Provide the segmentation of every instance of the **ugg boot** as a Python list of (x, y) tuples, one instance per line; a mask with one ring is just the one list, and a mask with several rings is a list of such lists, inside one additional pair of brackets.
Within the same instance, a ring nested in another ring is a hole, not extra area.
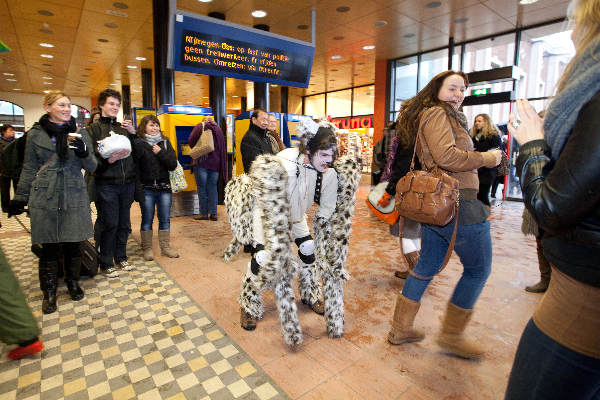
[(420, 341), (424, 339), (425, 335), (421, 330), (414, 329), (413, 326), (414, 320), (420, 307), (420, 302), (413, 301), (405, 297), (400, 293), (398, 296), (392, 323), (392, 327), (388, 335), (388, 342), (395, 345), (404, 343)]
[(40, 287), (43, 293), (42, 310), (44, 314), (49, 314), (54, 313), (57, 309), (57, 276), (58, 264), (56, 260), (48, 261), (45, 258), (41, 257), (39, 261), (39, 275)]
[(158, 234), (159, 242), (161, 250), (161, 254), (170, 258), (179, 258), (179, 253), (175, 250), (170, 247), (170, 230), (159, 230)]
[(65, 278), (64, 280), (71, 298), (74, 302), (83, 299), (84, 295), (83, 291), (79, 285), (80, 272), (81, 264), (81, 257), (72, 257), (66, 256), (64, 265), (65, 271)]
[(537, 246), (537, 251), (538, 259), (540, 274), (540, 281), (534, 285), (525, 287), (526, 292), (539, 293), (544, 293), (547, 289), (550, 281), (551, 273), (551, 268), (550, 264), (543, 253), (543, 249), (542, 244), (540, 238), (536, 238)]
[(145, 261), (152, 261), (154, 258), (152, 244), (153, 230), (148, 230), (146, 231), (140, 231), (141, 239), (141, 245), (143, 252), (143, 257)]
[(395, 271), (394, 275), (398, 278), (402, 279), (406, 279), (409, 275), (409, 271), (413, 270), (417, 264), (420, 256), (420, 251), (414, 251), (406, 254), (402, 253), (408, 266), (408, 269), (404, 271), (400, 270)]
[(464, 337), (464, 331), (473, 313), (473, 309), (465, 309), (457, 306), (449, 301), (447, 311), (443, 322), (441, 331), (437, 339), (438, 345), (448, 352), (468, 359), (478, 359), (483, 355), (484, 349), (474, 342)]

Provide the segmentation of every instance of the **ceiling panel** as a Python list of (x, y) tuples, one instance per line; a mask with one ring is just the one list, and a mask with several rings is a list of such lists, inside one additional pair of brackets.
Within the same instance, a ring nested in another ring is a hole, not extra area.
[(19, 19), (25, 19), (29, 21), (33, 21), (39, 23), (47, 23), (51, 25), (55, 24), (61, 26), (74, 28), (78, 26), (82, 7), (78, 7), (76, 2), (70, 6), (64, 3), (60, 4), (54, 4), (38, 0), (28, 0), (26, 1), (14, 1), (8, 2), (8, 7), (12, 18)]

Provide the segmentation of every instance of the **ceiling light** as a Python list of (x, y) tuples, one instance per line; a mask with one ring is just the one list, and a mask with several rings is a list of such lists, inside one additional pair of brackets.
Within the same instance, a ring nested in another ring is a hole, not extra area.
[(41, 78), (47, 80), (51, 80), (54, 78), (52, 77), (45, 76)]
[(16, 79), (8, 78), (5, 80), (13, 82), (17, 82), (17, 80)]
[(405, 38), (411, 38), (415, 36), (415, 34), (413, 33), (409, 33), (402, 36)]
[(272, 84), (269, 86), (274, 87), (278, 87), (278, 85), (276, 84)]
[(55, 47), (53, 44), (45, 43), (39, 43), (40, 46), (48, 48), (52, 48)]
[(144, 61), (147, 59), (144, 57), (136, 57), (136, 60), (140, 61)]
[(332, 38), (334, 39), (332, 40), (343, 40), (344, 38), (344, 36), (336, 36)]
[(330, 57), (332, 58), (331, 59), (337, 60), (335, 59), (341, 59), (342, 56), (340, 55), (334, 55)]
[(309, 26), (305, 24), (300, 24), (302, 25), (298, 25), (297, 28), (297, 29), (301, 30), (305, 30), (308, 29)]
[(109, 22), (104, 24), (105, 27), (113, 29), (118, 27), (117, 24)]
[(132, 69), (136, 69), (137, 67), (138, 66), (128, 65), (127, 68)]
[(53, 55), (45, 54), (41, 54), (41, 57), (46, 58), (51, 58), (55, 57)]
[(519, 4), (524, 5), (532, 4), (538, 1), (539, 0), (520, 0)]
[(46, 94), (50, 92), (50, 90), (44, 90), (43, 93), (47, 93)]
[(38, 14), (46, 16), (54, 16), (54, 15), (51, 11), (45, 10), (37, 10)]
[(202, 3), (207, 3), (212, 2), (212, 0), (197, 0)]
[(202, 97), (205, 98), (205, 99), (210, 97), (207, 96)]
[(23, 89), (19, 88), (14, 88), (11, 90), (20, 91)]
[(5, 73), (7, 72), (3, 73), (3, 75), (8, 76), (14, 76), (14, 74), (12, 73)]
[(266, 16), (268, 14), (263, 10), (256, 10), (252, 11), (251, 15), (256, 18), (262, 18)]
[(240, 96), (234, 95), (232, 95), (232, 98), (237, 98)]
[(106, 43), (108, 42), (108, 40), (103, 38), (100, 38), (96, 40), (99, 42)]
[(128, 5), (124, 3), (120, 2), (116, 2), (112, 4), (114, 5), (113, 6), (118, 9), (127, 9), (128, 7)]
[(43, 84), (48, 85), (52, 85), (52, 82), (43, 82)]
[(456, 23), (463, 23), (467, 22), (469, 18), (465, 17), (460, 17), (462, 18), (457, 18), (453, 21)]
[(367, 45), (362, 47), (364, 48), (362, 49), (367, 50), (371, 50), (375, 48), (375, 45)]
[(336, 8), (336, 11), (341, 12), (346, 12), (350, 10), (350, 7), (346, 6), (341, 6)]
[(117, 84), (115, 83), (110, 83), (111, 86), (117, 86)]
[(431, 2), (426, 4), (425, 7), (428, 8), (436, 8), (442, 5), (440, 1), (433, 1)]
[(51, 34), (54, 32), (48, 29), (40, 29), (40, 32), (47, 34)]
[(375, 27), (379, 27), (384, 26), (388, 24), (388, 22), (384, 20), (381, 20), (374, 22), (373, 26), (374, 25)]
[(95, 50), (91, 52), (94, 54), (103, 54), (99, 51)]

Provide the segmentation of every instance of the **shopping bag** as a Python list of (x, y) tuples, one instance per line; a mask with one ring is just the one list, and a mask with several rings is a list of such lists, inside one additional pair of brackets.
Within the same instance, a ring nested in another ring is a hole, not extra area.
[(191, 149), (189, 154), (191, 158), (195, 160), (214, 151), (215, 147), (214, 146), (213, 132), (209, 129), (204, 129), (204, 122), (202, 128), (203, 130), (201, 135), (195, 146)]
[(398, 219), (399, 215), (394, 206), (395, 204), (393, 197), (387, 207), (382, 207), (377, 204), (379, 199), (382, 197), (385, 192), (388, 182), (384, 181), (375, 186), (369, 194), (366, 200), (367, 205), (376, 216), (381, 220), (385, 222), (390, 225), (394, 225)]
[(175, 170), (169, 172), (170, 181), (172, 193), (176, 193), (181, 191), (187, 189), (188, 186), (185, 177), (183, 169), (178, 160), (177, 162), (177, 166)]

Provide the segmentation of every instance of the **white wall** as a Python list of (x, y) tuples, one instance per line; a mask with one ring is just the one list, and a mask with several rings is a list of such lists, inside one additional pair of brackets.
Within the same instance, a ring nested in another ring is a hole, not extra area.
[[(17, 104), (24, 109), (24, 120), (25, 130), (30, 129), (34, 123), (38, 121), (39, 119), (45, 112), (42, 105), (44, 95), (39, 94), (8, 92), (0, 92), (0, 100), (7, 101)], [(72, 103), (90, 110), (91, 108), (91, 99), (88, 97), (71, 97), (71, 101)]]

